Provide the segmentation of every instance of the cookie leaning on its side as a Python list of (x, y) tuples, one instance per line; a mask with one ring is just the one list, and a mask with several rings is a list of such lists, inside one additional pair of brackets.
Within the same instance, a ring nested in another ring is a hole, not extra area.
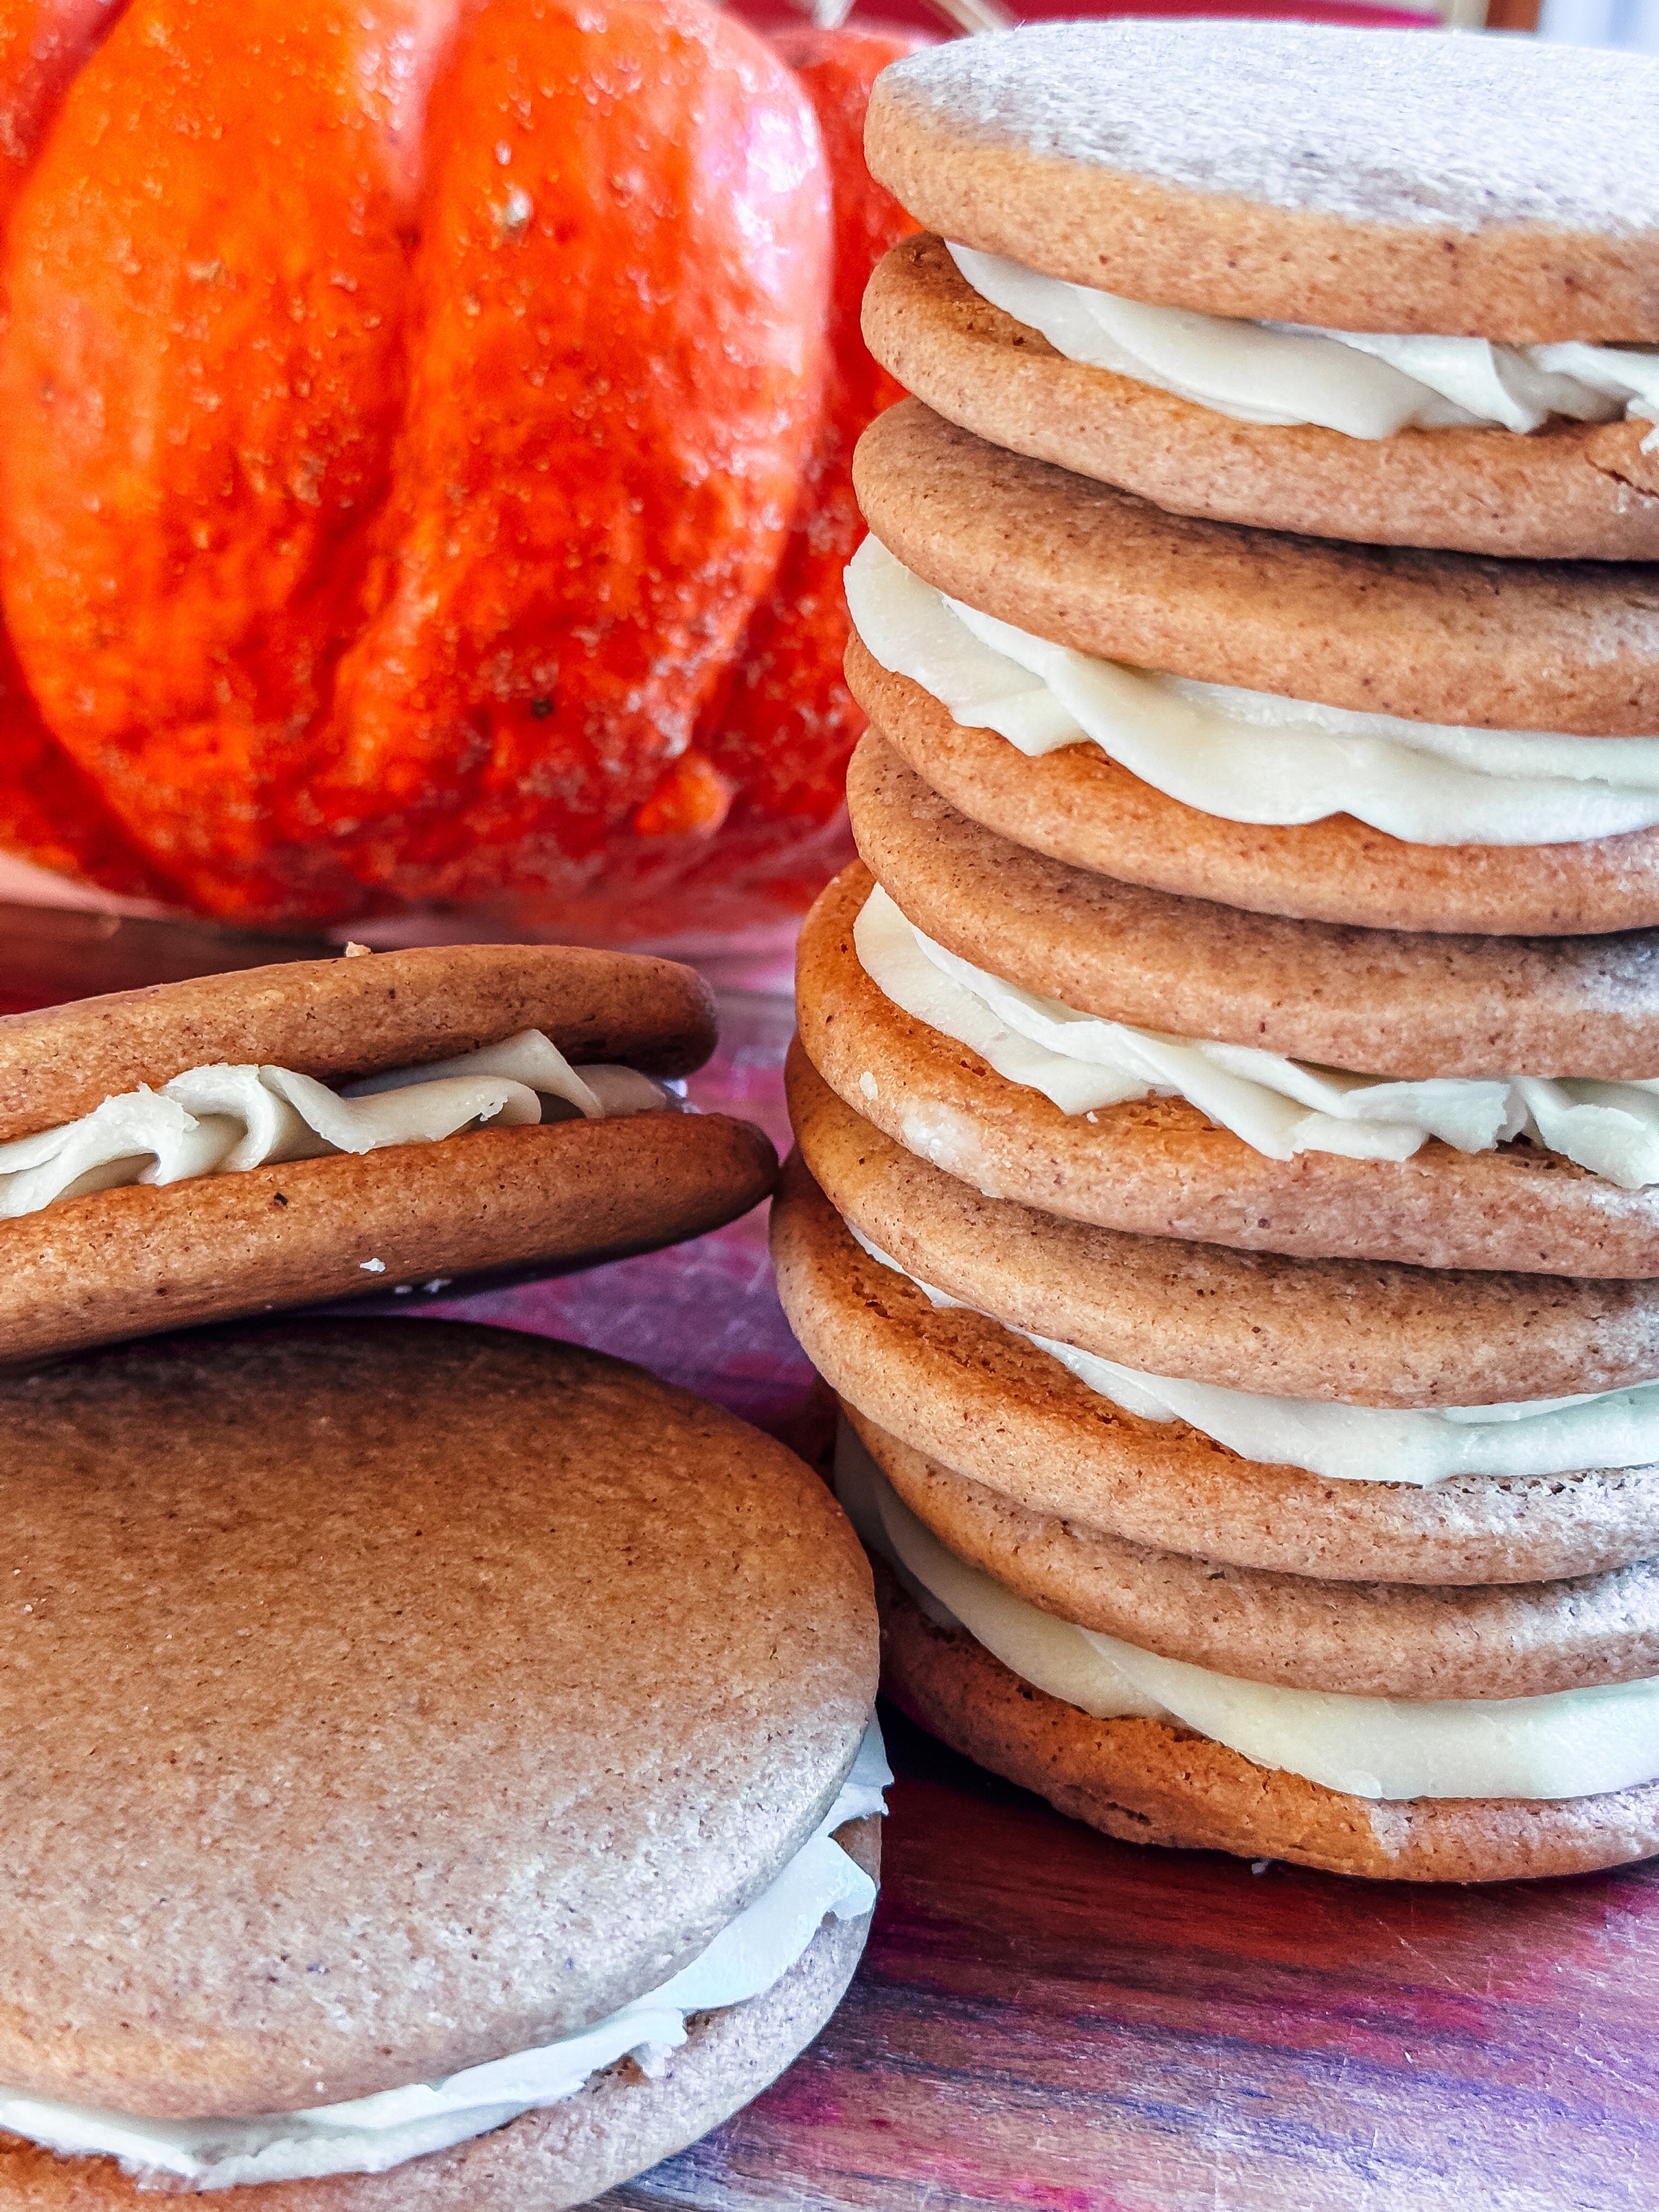
[(0, 1020), (0, 1361), (19, 1361), (160, 1329), (497, 1269), (568, 1267), (671, 1243), (731, 1220), (767, 1195), (776, 1173), (772, 1146), (756, 1127), (723, 1116), (684, 1113), (659, 1080), (693, 1071), (712, 1051), (717, 1031), (711, 994), (693, 970), (663, 960), (568, 948), (464, 946), (288, 964), (113, 994)]
[(0, 1381), (0, 1526), (15, 1575), (1, 1635), (47, 1723), (18, 1730), (11, 1749), (0, 2001), (0, 2200), (15, 2212), (117, 2212), (161, 2189), (224, 2190), (262, 2212), (502, 2212), (577, 2204), (680, 2148), (753, 2097), (815, 2035), (845, 1989), (869, 1926), (883, 1765), (869, 1726), (878, 1657), (869, 1569), (828, 1492), (791, 1454), (736, 1419), (616, 1359), (507, 1332), (437, 1322), (268, 1323), (82, 1354), (47, 1372)]

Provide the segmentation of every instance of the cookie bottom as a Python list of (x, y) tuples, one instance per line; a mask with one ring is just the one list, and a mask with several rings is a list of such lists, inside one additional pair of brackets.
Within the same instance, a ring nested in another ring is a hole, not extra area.
[(1477, 1882), (1539, 1878), (1604, 1869), (1659, 1854), (1659, 1783), (1580, 1800), (1370, 1800), (1335, 1791), (1285, 1771), (1259, 1767), (1224, 1747), (1165, 1723), (1140, 1717), (1098, 1720), (1023, 1681), (961, 1627), (943, 1628), (928, 1619), (879, 1560), (874, 1567), (882, 1626), (883, 1689), (911, 1719), (982, 1766), (1040, 1795), (1064, 1813), (1121, 1840), (1285, 1861), (1328, 1871), (1396, 1881)]
[[(222, 2198), (255, 2212), (564, 2212), (681, 2150), (750, 2102), (813, 2040), (839, 2004), (863, 1951), (871, 1921), (866, 1917), (826, 1923), (797, 1964), (769, 1990), (738, 2005), (691, 2018), (687, 2044), (671, 2054), (660, 2078), (648, 2080), (629, 2059), (593, 2075), (576, 2095), (448, 2150), (408, 2161), (385, 2172), (240, 2186)], [(119, 2212), (162, 2202), (105, 2157), (62, 2157), (15, 2136), (0, 2135), (0, 2203), (10, 2212)], [(872, 1817), (839, 1829), (836, 1838), (872, 1876), (880, 1875), (879, 1820)]]

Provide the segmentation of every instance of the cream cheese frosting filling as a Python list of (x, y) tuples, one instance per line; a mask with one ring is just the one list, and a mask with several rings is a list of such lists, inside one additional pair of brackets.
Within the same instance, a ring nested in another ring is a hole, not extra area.
[(1428, 724), (1170, 676), (1106, 660), (1047, 641), (938, 592), (868, 536), (844, 574), (848, 607), (860, 637), (878, 663), (927, 690), (961, 726), (991, 729), (1030, 758), (1090, 741), (1146, 784), (1196, 810), (1228, 821), (1298, 826), (1346, 813), (1405, 842), (1433, 846), (1568, 844), (1629, 833), (1659, 824), (1659, 738), (1611, 738)]
[(575, 2094), (590, 2075), (631, 2053), (649, 2075), (666, 2051), (685, 2043), (688, 2014), (738, 2004), (771, 1988), (800, 1959), (826, 1918), (857, 1917), (872, 1909), (877, 1885), (832, 1838), (842, 1824), (886, 1811), (882, 1791), (891, 1783), (878, 1725), (872, 1717), (846, 1781), (823, 1821), (769, 1888), (724, 1928), (701, 1955), (667, 1982), (585, 2030), (550, 2045), (477, 2066), (436, 2082), (416, 2084), (331, 2106), (265, 2117), (167, 2121), (0, 2092), (0, 2127), (64, 2155), (112, 2155), (145, 2188), (182, 2179), (198, 2191), (356, 2172), (379, 2172), (482, 2135)]
[(66, 1198), (136, 1183), (162, 1185), (201, 1176), (249, 1171), (257, 1166), (444, 1139), (488, 1121), (514, 1127), (546, 1119), (544, 1100), (591, 1119), (665, 1109), (678, 1103), (663, 1087), (628, 1067), (590, 1067), (580, 1076), (544, 1033), (530, 1030), (471, 1054), (369, 1078), (338, 1093), (304, 1073), (272, 1066), (216, 1064), (185, 1071), (161, 1087), (114, 1096), (76, 1121), (0, 1146), (0, 1218), (19, 1218)]
[(1260, 1766), (1287, 1771), (1334, 1790), (1378, 1801), (1429, 1798), (1569, 1799), (1625, 1789), (1659, 1778), (1659, 1680), (1649, 1680), (1518, 1699), (1414, 1701), (1381, 1699), (1263, 1685), (1165, 1658), (1042, 1612), (952, 1554), (901, 1501), (856, 1439), (844, 1436), (836, 1459), (836, 1490), (855, 1527), (931, 1597), (930, 1615), (945, 1626), (954, 1621), (1024, 1680), (1097, 1718), (1144, 1717), (1175, 1720)]
[[(1628, 416), (1659, 421), (1659, 351), (1569, 341), (1511, 347), (1478, 337), (1372, 334), (1232, 319), (1139, 302), (1049, 276), (1005, 258), (951, 243), (947, 248), (964, 280), (979, 295), (1042, 335), (1066, 358), (1137, 380), (1243, 422), (1282, 427), (1311, 422), (1364, 440), (1388, 437), (1403, 428), (1497, 427), (1528, 434), (1555, 415), (1596, 423)], [(1652, 449), (1659, 433), (1649, 433), (1643, 448)]]
[[(1514, 1480), (1645, 1466), (1659, 1462), (1659, 1382), (1566, 1398), (1457, 1407), (1398, 1410), (1352, 1403), (1261, 1395), (1131, 1369), (1089, 1351), (1022, 1328), (1000, 1314), (985, 1315), (1054, 1358), (1086, 1387), (1140, 1419), (1158, 1423), (1179, 1420), (1255, 1463), (1296, 1467), (1324, 1479), (1401, 1483), (1425, 1487), (1464, 1474)], [(908, 1272), (848, 1221), (845, 1226), (869, 1256), (915, 1284), (937, 1309), (980, 1311)]]
[(931, 1028), (969, 1047), (1007, 1080), (1037, 1091), (1066, 1114), (1082, 1114), (1150, 1096), (1180, 1096), (1265, 1157), (1285, 1160), (1308, 1151), (1400, 1162), (1411, 1157), (1432, 1136), (1464, 1152), (1478, 1152), (1522, 1134), (1629, 1190), (1659, 1182), (1659, 1079), (1613, 1082), (1589, 1078), (1431, 1079), (1406, 1082), (1317, 1067), (1254, 1048), (1152, 1032), (1080, 1012), (975, 967), (927, 938), (878, 884), (854, 923), (859, 963), (885, 998)]

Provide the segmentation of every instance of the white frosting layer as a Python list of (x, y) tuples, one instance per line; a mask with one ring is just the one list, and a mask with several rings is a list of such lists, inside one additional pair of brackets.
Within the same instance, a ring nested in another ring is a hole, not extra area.
[(861, 641), (884, 668), (913, 680), (945, 706), (959, 726), (992, 729), (1030, 757), (1091, 741), (1142, 781), (1184, 805), (1227, 821), (1299, 826), (1346, 813), (1409, 844), (1524, 846), (1577, 843), (1659, 824), (1659, 738), (1610, 738), (1427, 724), (1149, 672), (1050, 643), (951, 599), (924, 582), (870, 535), (844, 573), (848, 606)]
[(494, 1119), (507, 1127), (544, 1120), (544, 1097), (592, 1119), (665, 1109), (676, 1103), (662, 1086), (628, 1067), (589, 1067), (580, 1077), (543, 1033), (530, 1030), (472, 1054), (367, 1079), (338, 1094), (311, 1077), (277, 1066), (213, 1065), (185, 1071), (155, 1091), (145, 1087), (110, 1098), (78, 1121), (0, 1146), (0, 1219), (26, 1215), (62, 1199), (136, 1183), (162, 1185), (196, 1176), (250, 1170), (261, 1165), (441, 1139)]
[(548, 2045), (477, 2066), (436, 2082), (416, 2084), (328, 2107), (262, 2118), (164, 2121), (0, 2092), (0, 2127), (65, 2154), (108, 2154), (140, 2177), (179, 2176), (200, 2191), (354, 2172), (378, 2172), (490, 2131), (528, 2112), (568, 2098), (593, 2073), (632, 2053), (649, 2073), (666, 2051), (686, 2042), (686, 2015), (739, 2003), (771, 1988), (805, 1953), (826, 1917), (854, 1918), (872, 1910), (877, 1886), (832, 1838), (841, 1824), (885, 1811), (882, 1792), (891, 1782), (878, 1726), (872, 1717), (848, 1777), (824, 1821), (766, 1892), (727, 1924), (702, 1954), (669, 1981), (588, 2028)]
[(1137, 302), (1046, 275), (1006, 258), (953, 244), (947, 249), (972, 289), (1042, 335), (1066, 358), (1130, 377), (1243, 421), (1268, 425), (1319, 424), (1356, 438), (1382, 439), (1404, 428), (1500, 426), (1518, 433), (1532, 432), (1553, 415), (1599, 423), (1625, 416), (1659, 420), (1659, 351), (1567, 342), (1516, 347), (1474, 337), (1373, 335), (1236, 319)]
[(1405, 1083), (1316, 1067), (1253, 1048), (1152, 1032), (1083, 1013), (976, 968), (925, 937), (878, 884), (858, 917), (854, 937), (860, 963), (884, 996), (928, 1026), (969, 1046), (1007, 1080), (1036, 1090), (1066, 1114), (1079, 1114), (1152, 1095), (1182, 1097), (1265, 1156), (1283, 1160), (1310, 1150), (1359, 1158), (1406, 1160), (1432, 1136), (1464, 1152), (1477, 1152), (1521, 1134), (1628, 1189), (1659, 1182), (1659, 1079), (1617, 1083), (1587, 1078), (1431, 1079)]
[(1046, 1613), (953, 1555), (899, 1499), (854, 1438), (846, 1437), (837, 1457), (837, 1486), (855, 1523), (878, 1521), (884, 1550), (942, 1609), (1018, 1676), (1095, 1717), (1171, 1717), (1261, 1766), (1294, 1772), (1330, 1789), (1371, 1799), (1462, 1798), (1561, 1799), (1593, 1796), (1659, 1778), (1659, 1680), (1515, 1699), (1419, 1701), (1387, 1700), (1258, 1684), (1166, 1658)]
[[(1356, 1404), (1261, 1395), (1131, 1369), (1090, 1352), (1026, 1330), (995, 1314), (988, 1316), (1054, 1358), (1087, 1387), (1139, 1419), (1158, 1423), (1178, 1419), (1253, 1462), (1298, 1468), (1325, 1479), (1403, 1483), (1423, 1487), (1465, 1474), (1513, 1479), (1650, 1465), (1659, 1460), (1659, 1382), (1559, 1399), (1455, 1407), (1400, 1410)], [(848, 1222), (848, 1230), (868, 1255), (915, 1283), (938, 1309), (964, 1309), (964, 1303), (912, 1275)]]

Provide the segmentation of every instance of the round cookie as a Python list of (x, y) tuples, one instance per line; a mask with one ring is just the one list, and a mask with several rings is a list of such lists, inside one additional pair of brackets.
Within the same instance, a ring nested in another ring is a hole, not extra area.
[(1124, 1841), (1224, 1851), (1382, 1879), (1469, 1883), (1559, 1875), (1629, 1863), (1659, 1852), (1659, 1784), (1577, 1800), (1370, 1800), (1334, 1791), (1297, 1776), (1255, 1765), (1226, 1747), (1164, 1722), (1143, 1718), (1097, 1719), (1021, 1680), (963, 1629), (935, 1625), (878, 1562), (884, 1692), (909, 1718), (985, 1767), (1045, 1797), (1060, 1810)]
[(1240, 912), (1207, 900), (1176, 897), (1045, 859), (963, 817), (907, 766), (878, 734), (866, 732), (849, 765), (847, 795), (860, 856), (917, 927), (971, 963), (1080, 1011), (1156, 1030), (1255, 1047), (1322, 1066), (1408, 1080), (1503, 1074), (1645, 1079), (1659, 1069), (1659, 930), (1558, 939), (1371, 930)]
[(863, 335), (879, 363), (936, 414), (993, 444), (1121, 488), (1175, 514), (1347, 541), (1432, 548), (1514, 558), (1650, 562), (1659, 557), (1659, 456), (1641, 450), (1650, 424), (1640, 420), (1589, 425), (1557, 417), (1528, 435), (1502, 427), (1403, 428), (1385, 438), (1361, 438), (1315, 423), (1281, 426), (1248, 422), (1129, 376), (1066, 357), (1041, 334), (973, 291), (937, 236), (927, 233), (898, 242), (878, 266), (864, 298)]
[[(437, 1323), (287, 1324), (124, 1347), (0, 1384), (9, 1448), (0, 1504), (16, 1576), (4, 1634), (52, 1724), (14, 1738), (6, 1883), (12, 1932), (0, 1961), (0, 2077), (11, 2091), (159, 2117), (284, 2112), (428, 2080), (570, 2034), (669, 1978), (780, 1875), (832, 1805), (868, 1719), (876, 1659), (867, 1567), (828, 1495), (791, 1455), (729, 1416), (617, 1360), (510, 1333)], [(817, 2026), (862, 1940), (852, 1924), (744, 2028), (741, 2005), (650, 2112), (652, 2085), (590, 2083), (575, 2102), (462, 2148), (429, 2197), (417, 2161), (401, 2196), (362, 2178), (293, 2185), (283, 2204), (520, 2203), (515, 2184), (539, 2166), (548, 2203), (571, 2203), (611, 2179), (607, 2134), (651, 2161), (755, 2090)], [(126, 2184), (94, 2160), (87, 2203), (126, 2203)], [(61, 2203), (32, 2156), (14, 2152), (34, 2202)]]
[(815, 1364), (854, 1414), (1031, 1514), (1084, 1522), (1139, 1547), (1325, 1582), (1374, 1578), (1419, 1586), (1524, 1583), (1598, 1573), (1659, 1554), (1659, 1467), (1519, 1479), (1461, 1474), (1430, 1486), (1323, 1479), (1294, 1468), (1251, 1462), (1183, 1423), (1145, 1421), (1089, 1388), (1048, 1352), (988, 1316), (961, 1308), (937, 1310), (914, 1283), (864, 1253), (795, 1154), (787, 1164), (772, 1212), (772, 1241), (781, 1295), (793, 1328)]
[(1646, 1559), (1616, 1571), (1573, 1579), (1491, 1587), (1422, 1587), (1371, 1579), (1335, 1583), (1238, 1567), (1136, 1545), (1067, 1517), (1040, 1515), (927, 1457), (853, 1412), (853, 1428), (902, 1501), (955, 1553), (1042, 1610), (1160, 1655), (1237, 1678), (1358, 1696), (1413, 1699), (1509, 1699), (1648, 1678), (1659, 1672), (1659, 1562)]
[[(801, 933), (796, 1000), (801, 1041), (817, 1074), (867, 1122), (979, 1192), (1112, 1230), (1315, 1259), (1370, 1259), (1419, 1268), (1514, 1271), (1516, 1274), (1626, 1280), (1659, 1276), (1659, 1190), (1630, 1191), (1525, 1142), (1468, 1155), (1432, 1139), (1403, 1164), (1306, 1152), (1285, 1163), (1263, 1156), (1180, 1098), (1152, 1097), (1097, 1110), (1094, 1120), (1064, 1113), (1038, 1091), (1000, 1077), (975, 1054), (905, 1012), (881, 993), (858, 962), (852, 930), (874, 880), (862, 866), (845, 870), (818, 898)], [(1571, 1296), (1592, 1304), (1602, 1294), (1587, 1279)]]
[(1650, 928), (1659, 924), (1659, 829), (1578, 843), (1535, 847), (1412, 845), (1345, 814), (1294, 826), (1236, 823), (1190, 807), (1138, 778), (1091, 741), (1030, 757), (992, 730), (959, 724), (944, 705), (910, 678), (882, 667), (854, 633), (845, 654), (848, 684), (884, 743), (957, 811), (1000, 836), (1070, 866), (1167, 894), (1293, 919), (1390, 931), (1557, 937)]
[[(775, 1155), (761, 1130), (722, 1115), (626, 1111), (603, 1118), (477, 1128), (450, 1138), (73, 1195), (0, 1223), (0, 1366), (161, 1329), (352, 1297), (422, 1281), (553, 1271), (653, 1249), (720, 1226), (766, 1197), (776, 1176)], [(460, 946), (289, 963), (129, 991), (0, 1020), (0, 1142), (76, 1120), (107, 1097), (221, 1061), (284, 1066), (334, 1085), (389, 1069), (430, 1064), (537, 1028), (577, 1065), (623, 1062), (666, 1077), (695, 1069), (712, 1051), (717, 1033), (711, 994), (695, 971), (666, 961), (573, 948)]]
[(802, 1053), (792, 1053), (786, 1072), (790, 1113), (804, 1163), (833, 1207), (910, 1276), (1012, 1328), (1072, 1345), (1150, 1375), (1176, 1376), (1247, 1393), (1372, 1406), (1429, 1407), (1501, 1404), (1609, 1390), (1653, 1379), (1659, 1340), (1659, 1283), (1597, 1281), (1401, 1267), (1370, 1261), (1299, 1260), (1173, 1238), (1123, 1234), (982, 1194), (884, 1136), (834, 1095)]
[(866, 151), (872, 171), (926, 228), (1056, 275), (1151, 303), (1353, 331), (1480, 336), (1510, 343), (1659, 341), (1659, 198), (1645, 160), (1659, 129), (1659, 68), (1650, 58), (1486, 37), (1419, 40), (1415, 32), (1285, 23), (1121, 21), (1048, 23), (923, 51), (884, 70), (872, 91)]
[(1659, 573), (1650, 565), (1490, 561), (1455, 553), (1348, 545), (1171, 514), (1130, 494), (984, 442), (910, 398), (889, 410), (863, 434), (854, 456), (855, 491), (870, 528), (898, 559), (939, 590), (1038, 636), (1088, 653), (1192, 678), (1435, 723), (1609, 737), (1659, 732)]
[[(514, 2120), (489, 2134), (380, 2173), (238, 2186), (234, 2201), (257, 2212), (521, 2212), (527, 2204), (551, 2212), (582, 2204), (684, 2148), (753, 2100), (812, 2041), (835, 2012), (857, 1966), (870, 1926), (865, 1918), (827, 1921), (799, 1961), (772, 1989), (738, 2006), (690, 2017), (686, 2045), (661, 2059), (661, 2074), (648, 2078), (629, 2059), (593, 2075), (575, 2098)], [(109, 2158), (65, 2159), (0, 2130), (0, 2198), (11, 2212), (149, 2212), (157, 2198)], [(836, 1839), (874, 1879), (880, 1872), (879, 1820), (872, 1818), (843, 1825)]]

